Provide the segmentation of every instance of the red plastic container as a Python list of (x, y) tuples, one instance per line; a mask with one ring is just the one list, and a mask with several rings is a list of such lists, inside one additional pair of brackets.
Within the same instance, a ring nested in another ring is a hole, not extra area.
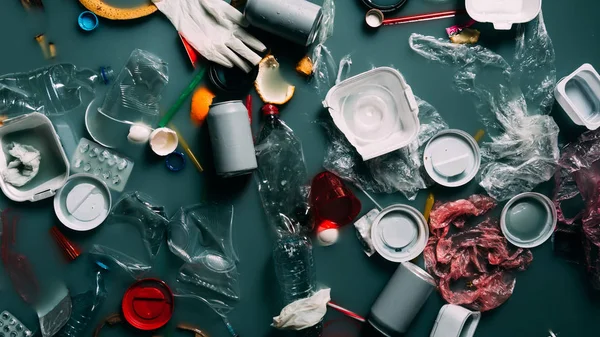
[(122, 308), (124, 317), (129, 324), (138, 329), (147, 331), (159, 329), (169, 322), (172, 316), (174, 308), (174, 298), (170, 289), (166, 283), (157, 279), (143, 279), (133, 284), (126, 292), (122, 301)]
[(311, 186), (310, 201), (317, 223), (317, 230), (323, 225), (327, 224), (327, 228), (331, 228), (331, 221), (339, 227), (343, 226), (352, 222), (360, 212), (361, 208), (360, 201), (347, 186), (343, 183), (341, 179), (332, 173), (326, 171), (318, 174), (313, 179)]

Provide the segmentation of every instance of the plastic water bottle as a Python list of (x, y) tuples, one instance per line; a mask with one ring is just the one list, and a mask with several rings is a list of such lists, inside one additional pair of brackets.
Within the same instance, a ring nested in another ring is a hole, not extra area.
[(275, 243), (273, 253), (276, 274), (281, 290), (285, 306), (297, 300), (311, 296), (315, 290), (316, 280), (313, 257), (312, 245), (310, 240), (306, 237), (298, 235), (291, 235), (282, 237)]
[(80, 106), (82, 102), (81, 92), (83, 88), (92, 94), (99, 83), (107, 84), (112, 79), (113, 75), (112, 69), (103, 67), (98, 71), (87, 69), (78, 69), (74, 64), (58, 64), (24, 73), (13, 73), (0, 76), (0, 114), (7, 115), (11, 117), (33, 112), (39, 112), (50, 116), (63, 114)]

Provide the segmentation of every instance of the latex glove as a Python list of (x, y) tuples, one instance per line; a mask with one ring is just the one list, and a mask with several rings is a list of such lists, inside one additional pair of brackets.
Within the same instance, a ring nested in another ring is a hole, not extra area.
[(330, 289), (329, 288), (318, 291), (310, 297), (293, 302), (283, 308), (279, 316), (274, 317), (273, 320), (272, 326), (281, 329), (301, 330), (315, 325), (322, 320), (327, 310), (327, 304), (330, 300)]
[(242, 27), (248, 25), (241, 13), (223, 0), (153, 0), (154, 4), (168, 18), (178, 31), (189, 43), (195, 49), (205, 58), (229, 68), (236, 66), (248, 72), (252, 69), (243, 59), (254, 65), (258, 64), (262, 58), (252, 50), (265, 51), (267, 46), (246, 32)]

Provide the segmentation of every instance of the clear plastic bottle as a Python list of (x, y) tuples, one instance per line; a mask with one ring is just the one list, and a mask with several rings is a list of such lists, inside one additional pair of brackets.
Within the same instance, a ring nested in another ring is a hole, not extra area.
[(58, 64), (24, 73), (13, 73), (0, 76), (0, 114), (12, 117), (27, 113), (36, 112), (43, 113), (50, 116), (63, 114), (78, 107), (82, 104), (82, 88), (92, 94), (99, 83), (107, 84), (113, 77), (112, 69), (103, 67), (98, 71), (84, 68), (80, 69), (72, 64)]
[(299, 235), (290, 235), (279, 238), (274, 246), (273, 255), (276, 275), (281, 289), (284, 302), (286, 305), (300, 299), (306, 298), (312, 295), (315, 290), (316, 284), (316, 278), (314, 266), (312, 244), (309, 238)]

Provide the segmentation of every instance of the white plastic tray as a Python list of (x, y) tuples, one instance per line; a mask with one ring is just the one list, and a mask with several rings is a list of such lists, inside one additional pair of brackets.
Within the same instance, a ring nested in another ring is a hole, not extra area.
[(468, 13), (470, 17), (479, 22), (491, 22), (496, 30), (507, 30), (511, 29), (512, 25), (516, 23), (522, 23), (531, 21), (538, 15), (541, 10), (542, 0), (466, 0), (465, 5)]
[(555, 88), (555, 96), (557, 101), (572, 120), (576, 124), (584, 126), (591, 130), (596, 130), (600, 125), (600, 76), (591, 64), (584, 64), (571, 74), (565, 77), (558, 82)]

